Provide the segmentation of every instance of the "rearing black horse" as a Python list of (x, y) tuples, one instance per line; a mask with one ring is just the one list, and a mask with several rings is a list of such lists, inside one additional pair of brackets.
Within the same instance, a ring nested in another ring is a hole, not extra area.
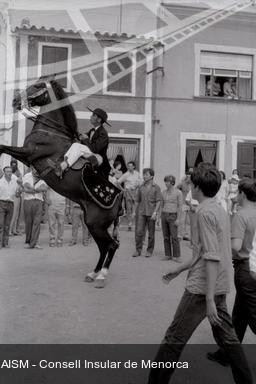
[[(82, 171), (69, 169), (64, 175), (63, 179), (59, 179), (55, 174), (54, 165), (60, 160), (71, 145), (78, 138), (77, 121), (73, 107), (68, 103), (68, 99), (66, 94), (62, 87), (55, 81), (48, 82), (39, 79), (36, 83), (28, 87), (25, 92), (17, 93), (13, 102), (13, 106), (18, 110), (22, 109), (25, 105), (35, 123), (30, 133), (25, 139), (23, 147), (15, 147), (0, 145), (0, 154), (5, 153), (24, 163), (28, 166), (32, 165), (36, 170), (41, 178), (54, 190), (67, 198), (79, 203), (84, 212), (84, 216), (85, 222), (100, 251), (100, 256), (94, 271), (87, 274), (84, 281), (96, 281), (95, 287), (104, 287), (104, 280), (114, 255), (119, 244), (111, 237), (108, 231), (109, 227), (118, 217), (122, 197), (120, 194), (113, 205), (111, 209), (104, 209), (97, 205), (85, 190), (82, 181)], [(39, 107), (39, 113), (34, 115), (35, 107)], [(54, 108), (51, 106), (56, 103)]]

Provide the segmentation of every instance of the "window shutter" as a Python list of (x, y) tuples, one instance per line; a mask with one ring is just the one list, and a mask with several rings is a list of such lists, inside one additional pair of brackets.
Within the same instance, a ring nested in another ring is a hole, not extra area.
[(219, 52), (201, 51), (200, 60), (200, 67), (216, 69), (238, 70), (243, 71), (247, 71), (252, 72), (252, 56), (248, 55), (234, 54), (223, 53)]
[(253, 177), (254, 165), (254, 150), (255, 144), (253, 143), (238, 143), (238, 159), (237, 157), (238, 171), (240, 178), (244, 175), (251, 175), (251, 177)]

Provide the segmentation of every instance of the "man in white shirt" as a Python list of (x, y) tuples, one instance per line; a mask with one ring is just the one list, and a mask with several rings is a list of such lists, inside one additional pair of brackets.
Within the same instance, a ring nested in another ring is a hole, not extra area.
[(192, 198), (192, 195), (191, 190), (190, 190), (187, 195), (186, 199), (185, 200), (186, 204), (188, 205), (190, 209), (188, 213), (189, 214), (190, 226), (190, 233), (191, 241), (190, 239), (191, 245), (192, 247), (194, 244), (195, 228), (197, 224), (196, 223), (196, 210), (198, 205), (199, 205), (198, 201)]
[[(22, 201), (21, 196), (21, 191), (20, 189), (20, 193), (17, 193), (14, 199), (13, 213), (12, 218), (10, 225), (10, 235), (20, 235), (19, 229), (19, 225), (21, 209), (21, 205)], [(22, 177), (21, 173), (18, 168), (18, 163), (16, 159), (12, 159), (10, 163), (10, 165), (12, 169), (12, 177), (17, 180), (17, 182), (20, 186), (22, 183)]]
[(136, 191), (138, 187), (142, 184), (142, 179), (138, 171), (135, 170), (136, 166), (134, 161), (130, 161), (127, 165), (127, 172), (122, 175), (118, 180), (118, 184), (120, 184), (124, 183), (124, 196), (126, 208), (126, 213), (128, 221), (128, 231), (130, 231), (132, 226), (132, 219), (134, 215), (135, 217), (135, 203)]
[(12, 177), (12, 171), (11, 167), (7, 166), (3, 170), (4, 174), (0, 180), (0, 248), (4, 247), (5, 248), (9, 248), (9, 232), (10, 224), (13, 212), (14, 199), (15, 195), (18, 190), (17, 178)]
[(42, 215), (44, 197), (42, 193), (47, 191), (47, 186), (45, 182), (41, 180), (37, 181), (36, 180), (33, 174), (34, 170), (33, 169), (23, 177), (24, 197), (24, 208), (25, 230), (26, 238), (25, 243), (26, 243), (25, 247), (31, 249), (43, 249), (38, 244), (38, 240), (40, 232), (40, 227)]

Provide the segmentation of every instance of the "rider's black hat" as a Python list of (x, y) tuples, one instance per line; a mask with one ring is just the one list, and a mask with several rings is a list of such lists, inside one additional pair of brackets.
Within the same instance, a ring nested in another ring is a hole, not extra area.
[(107, 125), (111, 126), (107, 121), (108, 117), (107, 113), (102, 109), (101, 108), (97, 108), (93, 110), (89, 107), (86, 108), (91, 111), (91, 112), (95, 114), (103, 120)]

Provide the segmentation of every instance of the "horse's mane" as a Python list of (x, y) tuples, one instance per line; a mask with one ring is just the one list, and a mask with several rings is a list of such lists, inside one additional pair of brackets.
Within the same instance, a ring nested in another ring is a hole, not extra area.
[[(77, 120), (73, 106), (71, 104), (67, 103), (65, 106), (61, 107), (61, 110), (65, 121), (65, 125), (68, 126), (73, 133), (74, 137), (78, 137), (78, 129)], [(69, 97), (68, 96), (62, 87), (57, 81), (53, 80), (50, 83), (57, 99), (58, 100), (66, 99)]]

